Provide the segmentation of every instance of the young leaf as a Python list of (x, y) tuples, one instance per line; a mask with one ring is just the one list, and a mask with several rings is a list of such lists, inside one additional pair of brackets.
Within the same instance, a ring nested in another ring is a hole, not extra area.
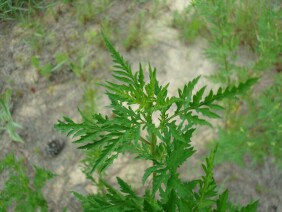
[(117, 177), (118, 185), (119, 183), (120, 187), (121, 192), (122, 192), (131, 196), (132, 197), (137, 198), (136, 194), (126, 182), (121, 179), (122, 178)]
[(212, 112), (207, 108), (197, 108), (196, 111), (203, 114), (205, 116), (206, 116), (210, 118), (220, 118), (220, 116), (213, 112)]
[(157, 165), (155, 166), (154, 166), (147, 168), (142, 178), (142, 180), (143, 186), (149, 176), (153, 173), (157, 171), (157, 170), (161, 168), (162, 167)]
[(204, 93), (204, 92), (206, 88), (206, 86), (202, 87), (193, 97), (193, 101), (189, 104), (193, 107), (197, 106), (200, 102)]

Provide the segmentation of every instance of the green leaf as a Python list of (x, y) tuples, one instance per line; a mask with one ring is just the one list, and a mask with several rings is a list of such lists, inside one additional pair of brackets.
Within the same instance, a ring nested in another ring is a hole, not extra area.
[(212, 127), (212, 125), (210, 123), (203, 119), (201, 119), (197, 116), (196, 115), (194, 116), (190, 114), (187, 116), (187, 118), (188, 122), (192, 124), (190, 125), (206, 125)]
[(252, 203), (251, 203), (246, 206), (241, 208), (240, 212), (256, 212), (257, 210), (257, 208), (259, 204), (258, 203), (260, 202), (256, 201)]
[(42, 76), (47, 76), (51, 74), (52, 70), (52, 64), (48, 63), (47, 62), (44, 66), (39, 69), (40, 74), (44, 75)]
[(195, 150), (193, 150), (193, 147), (187, 148), (187, 144), (186, 143), (182, 145), (181, 144), (179, 149), (175, 149), (170, 155), (167, 160), (167, 166), (169, 170), (174, 170), (175, 172), (177, 168), (184, 163), (187, 159), (188, 158), (192, 156), (195, 152)]
[(6, 125), (6, 129), (8, 133), (10, 138), (11, 138), (11, 140), (23, 143), (24, 142), (22, 138), (20, 136), (16, 131), (17, 128), (22, 128), (22, 126), (12, 121), (8, 122)]
[(39, 69), (40, 67), (40, 62), (38, 58), (39, 57), (33, 56), (32, 59), (32, 64), (35, 68)]
[(168, 180), (169, 176), (167, 173), (168, 170), (166, 168), (164, 169), (160, 169), (157, 171), (153, 181), (153, 185), (152, 192), (154, 195), (161, 187), (161, 185), (162, 183), (166, 185)]
[(171, 131), (171, 133), (174, 138), (179, 140), (180, 141), (185, 142), (189, 142), (184, 138), (186, 137), (183, 137), (182, 133), (176, 129), (175, 121), (171, 122), (173, 123), (168, 123), (167, 126), (168, 126), (170, 131)]
[(187, 85), (186, 84), (182, 90), (178, 89), (179, 100), (176, 103), (177, 107), (177, 111), (179, 111), (183, 106), (185, 110), (189, 105), (191, 100), (192, 93), (194, 89), (200, 78), (200, 76), (198, 76), (198, 77), (189, 82)]
[(211, 101), (214, 95), (213, 92), (213, 90), (210, 90), (209, 94), (205, 97), (204, 102), (208, 102)]
[[(78, 136), (80, 136), (80, 138), (73, 142), (76, 143), (82, 143), (86, 142), (95, 141), (95, 140), (98, 136), (99, 134), (98, 132), (88, 133), (84, 135), (80, 135), (82, 134), (82, 131), (77, 131), (73, 137)], [(83, 133), (85, 133), (84, 131)]]
[(227, 211), (228, 203), (228, 190), (225, 190), (219, 197), (216, 203), (217, 204), (217, 208), (216, 211), (219, 212), (223, 212)]
[(216, 189), (216, 185), (213, 176), (213, 166), (215, 155), (217, 150), (217, 146), (211, 153), (209, 157), (207, 158), (206, 159), (206, 164), (203, 164), (202, 167), (204, 171), (205, 174), (199, 182), (199, 187), (200, 185), (199, 192), (198, 202), (196, 208), (197, 209), (203, 209), (208, 208), (212, 205), (214, 204), (214, 198), (217, 194)]
[(56, 62), (59, 64), (64, 64), (68, 62), (69, 58), (68, 54), (64, 52), (60, 53), (59, 53), (55, 55)]
[(220, 118), (220, 116), (215, 113), (211, 112), (208, 108), (197, 108), (196, 111), (201, 113), (205, 116), (209, 117), (210, 118)]
[(149, 176), (154, 172), (161, 168), (162, 167), (155, 165), (157, 166), (153, 166), (146, 169), (144, 174), (142, 178), (142, 180), (143, 186)]
[[(110, 157), (111, 157), (111, 153), (114, 152), (117, 147), (119, 143), (123, 141), (123, 138), (119, 138), (121, 139), (113, 139), (111, 142), (111, 143), (104, 147), (104, 148), (99, 156), (99, 158), (97, 158), (97, 160), (94, 164), (92, 169), (91, 172), (94, 172), (98, 167), (103, 166), (103, 168), (106, 168), (107, 165), (111, 165), (109, 164), (104, 164), (105, 161)], [(100, 171), (102, 171), (101, 169)]]
[(144, 199), (143, 207), (143, 211), (153, 212), (157, 212), (162, 210), (162, 209), (148, 189), (146, 189), (145, 194), (143, 197)]
[(209, 107), (210, 108), (214, 110), (222, 110), (225, 108), (217, 104), (210, 104), (208, 105)]
[(204, 92), (206, 88), (206, 86), (202, 87), (193, 97), (193, 99), (192, 103), (189, 104), (192, 106), (197, 106), (200, 102), (204, 93)]
[(9, 135), (10, 139), (14, 141), (21, 142), (23, 143), (24, 141), (23, 140), (17, 132), (18, 127), (19, 128), (23, 128), (19, 124), (13, 121), (12, 115), (10, 111), (10, 103), (11, 99), (12, 91), (8, 89), (7, 91), (6, 89), (3, 95), (0, 95), (0, 133), (2, 129), (3, 130), (6, 130)]
[[(237, 95), (245, 93), (246, 91), (250, 89), (250, 87), (254, 85), (258, 80), (258, 78), (253, 78), (249, 79), (245, 82), (244, 83), (240, 83), (236, 88), (236, 86), (227, 88), (223, 91), (222, 92), (222, 88), (219, 88), (216, 94), (209, 101), (210, 103), (216, 100), (217, 101), (221, 100), (224, 98), (233, 98)], [(205, 104), (208, 103), (207, 101)]]
[(177, 206), (177, 200), (178, 200), (176, 192), (173, 190), (172, 190), (169, 195), (169, 197), (167, 203), (163, 205), (163, 208), (165, 212), (174, 212), (178, 210), (176, 210)]
[(145, 84), (144, 77), (143, 69), (141, 63), (139, 63), (139, 68), (138, 77), (138, 81), (141, 87), (142, 88), (143, 88)]
[(55, 174), (45, 169), (35, 166), (34, 165), (35, 170), (34, 185), (37, 190), (40, 190), (44, 186), (46, 181), (54, 177), (55, 176), (56, 176)]
[(110, 52), (112, 56), (113, 60), (113, 61), (117, 66), (118, 64), (119, 69), (127, 73), (129, 75), (127, 76), (133, 77), (133, 75), (130, 67), (128, 63), (123, 58), (114, 48), (107, 38), (104, 34), (103, 31), (101, 34), (104, 40), (105, 44), (107, 48)]
[(128, 84), (132, 84), (133, 83), (132, 80), (126, 77), (121, 77), (117, 75), (113, 75), (113, 77), (114, 77), (120, 81), (125, 83)]
[(123, 193), (131, 195), (133, 197), (137, 198), (136, 194), (127, 183), (122, 180), (121, 178), (117, 177), (116, 176), (119, 185), (120, 185), (121, 192), (123, 192)]

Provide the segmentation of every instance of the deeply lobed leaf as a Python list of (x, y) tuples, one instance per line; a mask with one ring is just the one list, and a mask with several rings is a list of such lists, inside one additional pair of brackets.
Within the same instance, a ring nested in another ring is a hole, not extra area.
[[(106, 45), (112, 56), (114, 64), (113, 76), (117, 82), (106, 82), (103, 86), (107, 89), (106, 93), (111, 101), (111, 107), (113, 114), (111, 118), (96, 114), (89, 118), (82, 115), (83, 119), (82, 123), (77, 123), (66, 117), (56, 125), (58, 129), (67, 134), (76, 138), (76, 143), (83, 144), (78, 148), (93, 149), (99, 151), (93, 163), (92, 171), (98, 170), (101, 172), (114, 162), (120, 153), (130, 152), (136, 154), (136, 158), (152, 161), (152, 166), (147, 168), (142, 178), (143, 184), (152, 175), (151, 189), (146, 191), (145, 195), (141, 198), (127, 183), (117, 176), (117, 180), (120, 187), (120, 192), (103, 181), (103, 184), (107, 189), (106, 194), (90, 195), (86, 197), (76, 194), (81, 201), (85, 210), (110, 211), (210, 211), (217, 206), (218, 210), (223, 210), (232, 208), (227, 200), (228, 196), (226, 191), (219, 197), (213, 177), (213, 163), (216, 150), (213, 151), (202, 166), (204, 173), (204, 177), (192, 181), (184, 182), (179, 178), (178, 169), (195, 151), (191, 145), (191, 139), (195, 125), (212, 125), (201, 116), (212, 118), (220, 118), (215, 111), (224, 109), (215, 102), (227, 98), (233, 98), (247, 90), (258, 79), (251, 79), (235, 87), (223, 89), (219, 88), (217, 92), (211, 91), (205, 96), (206, 86), (195, 92), (195, 87), (200, 77), (195, 78), (178, 91), (178, 97), (168, 97), (168, 85), (160, 86), (156, 76), (156, 69), (149, 66), (149, 83), (145, 82), (142, 65), (140, 63), (138, 72), (133, 73), (129, 64), (102, 34)], [(155, 123), (157, 114), (159, 123)], [(159, 199), (155, 198), (158, 193)]]

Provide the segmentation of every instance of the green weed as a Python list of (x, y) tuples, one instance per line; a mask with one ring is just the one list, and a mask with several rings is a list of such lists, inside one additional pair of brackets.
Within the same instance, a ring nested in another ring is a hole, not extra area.
[(119, 30), (117, 26), (116, 28), (117, 23), (113, 20), (112, 20), (107, 17), (106, 17), (100, 22), (99, 27), (91, 29), (88, 30), (84, 32), (84, 37), (87, 43), (90, 44), (95, 45), (95, 46), (100, 48), (104, 48), (103, 41), (99, 35), (99, 33), (101, 29), (112, 39), (116, 39), (116, 37), (115, 35), (119, 34)]
[(13, 154), (8, 154), (0, 163), (0, 174), (4, 176), (2, 177), (9, 176), (5, 181), (3, 186), (0, 191), (0, 210), (3, 211), (48, 211), (48, 207), (47, 202), (42, 194), (42, 190), (47, 180), (51, 179), (55, 175), (48, 171), (41, 168), (35, 166), (33, 167), (29, 166), (28, 168), (24, 160), (17, 160)]
[[(116, 178), (121, 189), (116, 189), (110, 185), (100, 176), (99, 181), (105, 189), (105, 193), (92, 194), (85, 196), (77, 193), (73, 193), (80, 201), (84, 210), (103, 211), (220, 211), (255, 211), (257, 207), (257, 202), (252, 203), (245, 207), (237, 207), (228, 202), (228, 190), (218, 195), (213, 175), (213, 165), (216, 151), (216, 147), (202, 166), (204, 174), (201, 178), (190, 181), (182, 181), (179, 176), (178, 167), (194, 154), (195, 150), (191, 144), (191, 138), (197, 125), (211, 125), (205, 119), (198, 117), (202, 115), (211, 118), (220, 118), (213, 110), (223, 108), (215, 102), (227, 98), (233, 98), (249, 89), (257, 80), (251, 79), (241, 84), (237, 87), (219, 88), (217, 92), (210, 91), (204, 98), (205, 86), (194, 93), (194, 89), (200, 77), (194, 79), (185, 85), (183, 89), (178, 89), (178, 96), (168, 97), (167, 93), (168, 84), (164, 86), (159, 85), (156, 76), (156, 69), (149, 66), (149, 82), (146, 83), (142, 65), (139, 66), (139, 71), (133, 73), (129, 64), (114, 48), (104, 35), (103, 36), (107, 47), (111, 54), (114, 62), (113, 76), (117, 82), (108, 81), (102, 85), (107, 89), (106, 93), (111, 102), (112, 118), (101, 114), (86, 115), (81, 113), (82, 123), (75, 123), (72, 119), (65, 117), (54, 126), (59, 130), (76, 139), (75, 143), (80, 144), (79, 149), (96, 152), (95, 159), (88, 160), (88, 177), (93, 172), (103, 173), (114, 161), (119, 155), (127, 152), (132, 153), (139, 159), (151, 161), (152, 166), (145, 170), (142, 181), (143, 185), (150, 177), (153, 181), (146, 189), (145, 195), (141, 196), (127, 183), (119, 177)], [(158, 115), (158, 123), (153, 117)]]
[(143, 5), (149, 5), (146, 10), (147, 15), (154, 19), (159, 18), (159, 15), (161, 11), (166, 8), (167, 4), (167, 1), (165, 0), (135, 0), (134, 3), (134, 7), (139, 6), (142, 8)]
[[(280, 53), (282, 49), (281, 42), (282, 37), (281, 28), (281, 21), (279, 17), (281, 17), (281, 6), (273, 4), (266, 0), (260, 1), (250, 0), (244, 1), (220, 0), (216, 1), (200, 0), (194, 0), (191, 5), (186, 8), (183, 13), (176, 16), (182, 30), (182, 35), (186, 31), (197, 32), (197, 26), (194, 31), (193, 25), (188, 25), (191, 21), (197, 23), (199, 19), (204, 22), (203, 24), (208, 32), (204, 34), (210, 42), (209, 46), (205, 51), (206, 56), (218, 65), (218, 72), (211, 77), (212, 80), (223, 85), (228, 85), (235, 84), (246, 79), (251, 75), (260, 75), (259, 71), (268, 69), (276, 63), (281, 63), (281, 57)], [(241, 58), (237, 51), (243, 46), (250, 48), (257, 57), (250, 65), (239, 65), (238, 62)], [(186, 38), (189, 40), (189, 36)]]
[(32, 15), (36, 12), (44, 9), (49, 5), (45, 2), (47, 1), (39, 0), (0, 0), (0, 20), (5, 20), (5, 21), (18, 19), (19, 20)]
[[(213, 1), (206, 1), (194, 0), (192, 5), (194, 9), (206, 23), (207, 29), (209, 30), (208, 39), (210, 42), (209, 48), (205, 49), (205, 55), (214, 62), (217, 66), (218, 71), (210, 77), (211, 80), (224, 86), (235, 85), (251, 76), (259, 76), (276, 65), (281, 64), (282, 38), (281, 23), (281, 4), (280, 6), (265, 0), (259, 2), (254, 0), (240, 1), (223, 0)], [(218, 140), (220, 144), (218, 150), (224, 161), (229, 160), (242, 164), (246, 155), (250, 156), (253, 162), (262, 162), (264, 157), (275, 157), (278, 164), (281, 157), (276, 149), (281, 150), (279, 142), (280, 137), (279, 122), (275, 117), (280, 117), (277, 113), (270, 114), (269, 120), (264, 115), (264, 120), (262, 114), (267, 114), (267, 111), (272, 111), (282, 103), (281, 99), (275, 97), (275, 103), (273, 103), (273, 99), (267, 98), (264, 93), (255, 98), (249, 93), (238, 101), (230, 100), (225, 103), (225, 128), (220, 131)], [(245, 64), (240, 61), (244, 58), (239, 54), (242, 48), (249, 49), (254, 55), (253, 60)], [(276, 82), (272, 87), (279, 87)], [(228, 153), (233, 150), (233, 154)], [(276, 77), (280, 78), (278, 73)], [(276, 93), (273, 95), (281, 95)]]
[(94, 110), (96, 107), (95, 103), (96, 91), (95, 87), (93, 86), (94, 82), (90, 81), (85, 89), (83, 96), (83, 110), (82, 110), (84, 114), (89, 115), (94, 113), (95, 112)]
[(182, 12), (175, 11), (174, 13), (172, 26), (179, 30), (181, 39), (186, 42), (191, 43), (199, 36), (205, 34), (203, 33), (207, 33), (206, 24), (202, 17), (197, 14), (193, 8), (189, 6), (190, 7), (185, 8)]
[(19, 142), (23, 142), (23, 140), (17, 132), (17, 129), (22, 127), (20, 125), (13, 121), (12, 114), (11, 116), (10, 109), (11, 99), (12, 91), (11, 90), (7, 90), (1, 95), (0, 96), (0, 132), (4, 130), (8, 133), (11, 140)]
[(85, 24), (92, 21), (100, 23), (99, 22), (103, 19), (104, 15), (104, 12), (110, 7), (111, 3), (111, 1), (109, 0), (98, 0), (94, 1), (88, 0), (84, 1), (86, 0), (81, 1), (81, 0), (80, 1), (76, 1), (72, 2), (75, 8), (76, 14), (80, 23)]
[(259, 164), (263, 163), (265, 155), (266, 156), (274, 158), (277, 165), (282, 167), (282, 145), (281, 141), (282, 133), (282, 127), (281, 123), (282, 117), (281, 112), (282, 100), (281, 96), (282, 88), (281, 82), (282, 78), (282, 74), (277, 74), (274, 82), (258, 96), (258, 100), (249, 100), (248, 107), (247, 106), (248, 111), (243, 114), (240, 110), (236, 120), (233, 119), (233, 125), (226, 129), (220, 129), (218, 139), (216, 140), (219, 144), (217, 162), (222, 162), (228, 160), (235, 162), (243, 166), (245, 162), (241, 159), (248, 157), (253, 164)]
[(145, 40), (146, 42), (148, 31), (147, 33), (145, 24), (146, 22), (145, 13), (143, 12), (141, 12), (129, 22), (127, 31), (125, 39), (123, 41), (123, 45), (126, 50), (129, 51), (133, 48), (134, 49), (145, 44)]
[(28, 33), (27, 34), (24, 38), (24, 42), (31, 48), (31, 50), (37, 54), (41, 54), (43, 49), (42, 47), (47, 45), (49, 44), (51, 40), (53, 40), (55, 36), (53, 33), (49, 33), (47, 29), (42, 22), (42, 21), (39, 20), (31, 22), (24, 26), (25, 27), (28, 29)]
[(86, 65), (87, 65), (89, 54), (89, 49), (85, 48), (84, 48), (80, 46), (80, 47), (72, 57), (70, 63), (70, 68), (75, 74), (75, 75), (83, 81), (85, 81), (89, 80), (90, 71), (89, 70)]
[(61, 70), (63, 66), (68, 65), (66, 66), (70, 66), (69, 61), (68, 54), (64, 53), (59, 53), (55, 55), (55, 59), (56, 65), (53, 65), (50, 63), (49, 62), (44, 64), (45, 65), (41, 65), (40, 62), (39, 58), (35, 56), (32, 57), (32, 64), (39, 72), (42, 76), (46, 77), (50, 77), (53, 72)]

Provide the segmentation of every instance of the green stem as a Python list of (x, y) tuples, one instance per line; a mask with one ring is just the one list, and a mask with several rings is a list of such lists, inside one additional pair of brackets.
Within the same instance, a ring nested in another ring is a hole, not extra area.
[[(153, 157), (155, 156), (156, 152), (156, 147), (157, 139), (155, 134), (153, 133), (152, 132), (151, 139), (151, 153)], [(154, 181), (155, 179), (156, 173), (154, 171), (153, 176), (153, 183), (154, 185)], [(153, 161), (153, 166), (155, 166), (155, 161)]]
[[(150, 130), (149, 129), (148, 133), (150, 137), (151, 141), (150, 142), (150, 148), (152, 157), (154, 158), (155, 154), (156, 154), (156, 150), (157, 138), (156, 134), (154, 133)], [(147, 115), (145, 118), (147, 122), (148, 123), (153, 124), (152, 117), (152, 113)], [(153, 185), (154, 185), (156, 174), (157, 173), (153, 172)], [(157, 165), (155, 164), (157, 163), (153, 160), (152, 160), (153, 162), (153, 166)], [(153, 187), (152, 185), (152, 189), (153, 191)]]
[(141, 136), (140, 135), (140, 140), (144, 142), (149, 145), (151, 145), (151, 143)]
[(152, 134), (151, 141), (151, 153), (154, 157), (156, 150), (156, 143), (157, 139), (155, 134)]
[(182, 110), (181, 110), (173, 115), (167, 118), (165, 121), (168, 122), (172, 119), (176, 117), (189, 111), (190, 110), (191, 110), (201, 107), (203, 105), (205, 105), (210, 103), (214, 100), (207, 102), (202, 102), (195, 106), (191, 106)]

